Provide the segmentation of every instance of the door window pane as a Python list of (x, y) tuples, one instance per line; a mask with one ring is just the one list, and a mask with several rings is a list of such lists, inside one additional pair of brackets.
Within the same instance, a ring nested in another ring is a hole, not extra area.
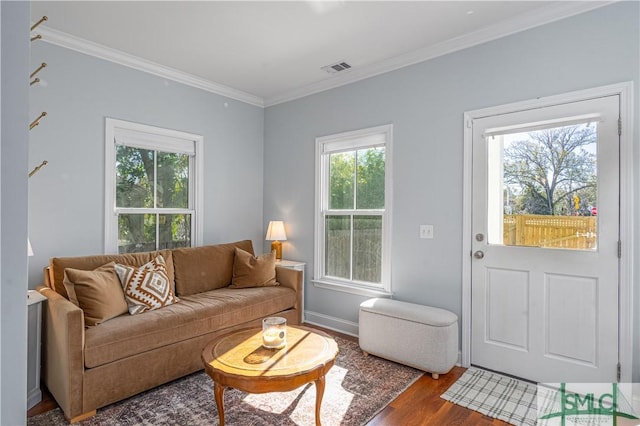
[(353, 280), (377, 283), (381, 283), (382, 235), (382, 216), (354, 216)]
[(487, 137), (489, 161), (488, 176), (489, 243), (509, 245), (586, 250), (596, 250), (597, 243), (597, 123), (586, 123)]
[(351, 279), (350, 259), (351, 257), (351, 217), (347, 215), (327, 215), (325, 221), (325, 275), (347, 279)]

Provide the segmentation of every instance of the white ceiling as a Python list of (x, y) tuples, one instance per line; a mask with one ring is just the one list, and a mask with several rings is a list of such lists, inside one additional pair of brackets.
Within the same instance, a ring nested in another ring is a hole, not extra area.
[[(577, 1), (391, 1), (316, 1), (266, 1), (111, 1), (47, 1), (31, 3), (32, 23), (47, 15), (48, 21), (37, 29), (47, 41), (197, 86), (257, 105), (271, 105), (375, 75), (601, 6), (609, 2)], [(353, 68), (331, 76), (320, 68), (339, 61), (347, 61)]]

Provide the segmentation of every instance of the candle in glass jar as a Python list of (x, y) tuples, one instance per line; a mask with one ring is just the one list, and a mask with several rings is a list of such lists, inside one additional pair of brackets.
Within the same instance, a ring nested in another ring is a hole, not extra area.
[(286, 319), (279, 317), (271, 317), (263, 319), (263, 329), (262, 334), (263, 346), (267, 348), (274, 348), (278, 349), (284, 347), (286, 344)]

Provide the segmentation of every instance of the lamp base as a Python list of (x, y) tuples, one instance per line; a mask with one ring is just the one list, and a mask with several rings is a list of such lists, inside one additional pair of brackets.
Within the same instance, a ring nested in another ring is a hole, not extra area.
[(282, 243), (279, 241), (276, 240), (271, 243), (271, 251), (275, 251), (276, 255), (276, 260), (282, 260)]

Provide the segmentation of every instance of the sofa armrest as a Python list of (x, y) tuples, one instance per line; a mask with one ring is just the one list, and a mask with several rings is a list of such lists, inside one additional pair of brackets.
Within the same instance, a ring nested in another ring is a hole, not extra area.
[(280, 284), (282, 286), (291, 288), (296, 291), (296, 305), (293, 307), (299, 311), (299, 321), (301, 324), (302, 314), (302, 308), (303, 286), (304, 286), (303, 279), (303, 271), (291, 269), (284, 267), (276, 266), (276, 279)]
[(69, 420), (83, 413), (83, 405), (84, 341), (84, 317), (81, 309), (53, 290), (47, 287), (41, 286), (36, 289), (47, 298), (47, 303), (43, 307), (43, 351), (42, 358), (43, 362), (42, 377), (47, 387)]

